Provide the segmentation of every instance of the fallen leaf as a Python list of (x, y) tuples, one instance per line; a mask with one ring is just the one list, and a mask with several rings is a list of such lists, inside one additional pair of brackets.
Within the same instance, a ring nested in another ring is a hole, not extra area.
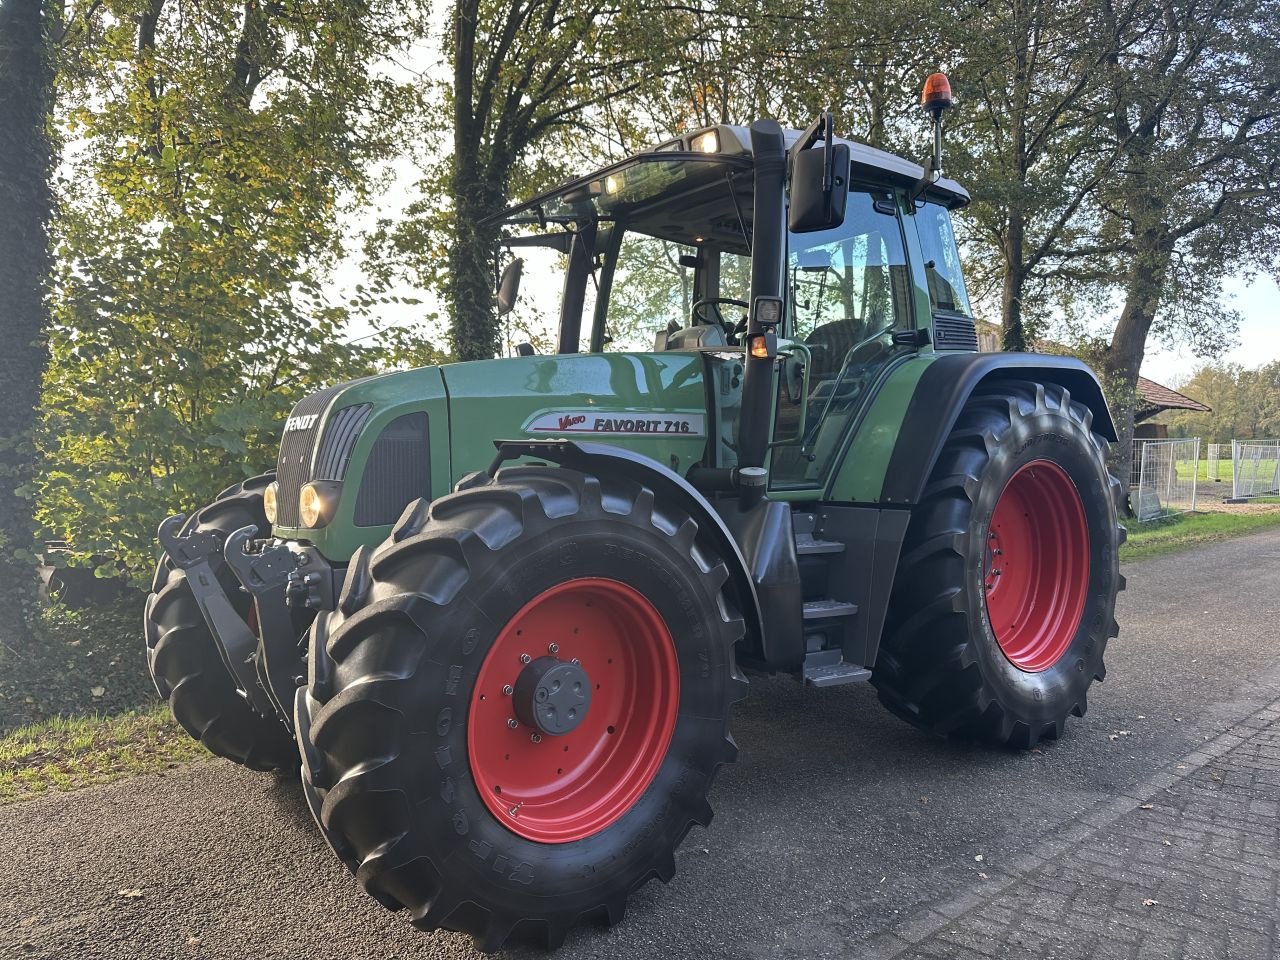
[(1154, 809), (1154, 805), (1149, 803), (1147, 804), (1142, 804), (1139, 809), (1147, 810)]
[(1154, 899), (1148, 898), (1142, 901), (1143, 906), (1150, 907), (1156, 905), (1158, 905), (1158, 901)]
[(142, 890), (137, 888), (126, 888), (118, 890), (118, 896), (129, 898), (139, 898), (143, 896)]
[(988, 875), (986, 873), (980, 872), (979, 871), (978, 876), (979, 878), (984, 880), (988, 879)]
[(1108, 737), (1109, 741), (1114, 742), (1118, 741), (1119, 737), (1117, 734), (1109, 734)]
[(95, 698), (101, 698), (105, 693), (105, 687), (101, 686), (96, 686), (91, 688), (90, 693)]
[(974, 857), (975, 862), (984, 862), (984, 855), (979, 854)]
[(188, 946), (193, 946), (200, 945), (202, 941), (200, 937), (192, 936), (188, 938), (187, 943)]

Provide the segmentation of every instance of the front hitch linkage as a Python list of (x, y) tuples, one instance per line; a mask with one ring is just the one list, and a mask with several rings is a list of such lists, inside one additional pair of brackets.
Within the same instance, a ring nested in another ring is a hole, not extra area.
[[(258, 712), (268, 716), (274, 712), (291, 728), (294, 691), (303, 679), (304, 671), (285, 594), (297, 561), (289, 550), (280, 544), (252, 551), (257, 528), (252, 525), (235, 530), (224, 538), (212, 531), (181, 532), (185, 517), (178, 515), (167, 518), (159, 527), (159, 542), (174, 564), (184, 571), (193, 594), (224, 660), (240, 691)], [(259, 639), (236, 611), (209, 564), (209, 558), (219, 552), (253, 600), (261, 641), (261, 662), (255, 664), (254, 654), (259, 651)]]

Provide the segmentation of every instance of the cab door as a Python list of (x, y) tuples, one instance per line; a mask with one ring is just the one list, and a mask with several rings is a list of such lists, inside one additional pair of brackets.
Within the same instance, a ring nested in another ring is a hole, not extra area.
[(786, 335), (805, 346), (782, 361), (775, 411), (770, 480), (771, 490), (819, 490), (887, 365), (916, 348), (909, 342), (900, 344), (893, 333), (915, 328), (914, 292), (900, 212), (900, 198), (893, 190), (853, 188), (849, 195), (843, 225), (828, 231), (790, 235), (787, 258), (788, 310)]

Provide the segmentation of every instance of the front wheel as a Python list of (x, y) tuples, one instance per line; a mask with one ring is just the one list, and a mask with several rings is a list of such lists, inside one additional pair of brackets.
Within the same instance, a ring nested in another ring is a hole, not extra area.
[(1124, 582), (1118, 571), (1118, 548), (1125, 534), (1117, 519), (1118, 482), (1105, 468), (1105, 441), (1091, 431), (1091, 413), (1058, 385), (1007, 381), (980, 387), (966, 405), (946, 443), (908, 527), (873, 680), (883, 702), (897, 715), (932, 732), (1021, 747), (1061, 736), (1068, 716), (1084, 716), (1088, 686), (1105, 676), (1103, 658), (1108, 639), (1116, 634), (1115, 599)]
[(422, 501), (408, 508), (389, 540), (371, 553), (354, 556), (338, 608), (313, 626), (310, 684), (297, 703), (307, 797), (326, 837), (372, 896), (389, 907), (407, 907), (418, 927), (465, 930), (486, 950), (497, 949), (512, 933), (557, 945), (580, 916), (620, 920), (628, 894), (653, 876), (668, 881), (674, 872), (674, 851), (691, 826), (710, 822), (708, 791), (717, 768), (737, 754), (728, 730), (730, 706), (744, 688), (734, 666), (733, 645), (744, 630), (725, 591), (728, 573), (690, 516), (639, 483), (601, 479), (558, 468), (514, 466), (429, 505)]

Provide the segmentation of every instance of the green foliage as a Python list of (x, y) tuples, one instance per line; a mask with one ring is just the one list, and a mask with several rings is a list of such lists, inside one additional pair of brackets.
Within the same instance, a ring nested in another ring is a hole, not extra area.
[(391, 2), (356, 5), (312, 0), (267, 6), (211, 0), (187, 5), (117, 1), (89, 7), (82, 39), (66, 62), (67, 93), (59, 119), (79, 142), (59, 182), (58, 261), (44, 432), (48, 469), (41, 483), (40, 518), (51, 535), (68, 541), (81, 559), (112, 575), (122, 568), (141, 583), (153, 559), (154, 526), (168, 513), (196, 508), (230, 483), (273, 465), (281, 420), (299, 396), (323, 384), (367, 373), (382, 355), (375, 344), (347, 346), (343, 333), (351, 308), (328, 304), (322, 288), (341, 250), (336, 213), (365, 190), (367, 164), (389, 153), (395, 129), (373, 117), (394, 116), (403, 100), (399, 87), (378, 77), (371, 67), (403, 27), (402, 7)]
[(1171, 412), (1161, 417), (1168, 424), (1171, 436), (1198, 436), (1205, 442), (1227, 443), (1234, 439), (1271, 439), (1280, 436), (1280, 360), (1248, 370), (1238, 364), (1207, 364), (1200, 366), (1178, 390), (1212, 408), (1208, 413), (1188, 411)]

